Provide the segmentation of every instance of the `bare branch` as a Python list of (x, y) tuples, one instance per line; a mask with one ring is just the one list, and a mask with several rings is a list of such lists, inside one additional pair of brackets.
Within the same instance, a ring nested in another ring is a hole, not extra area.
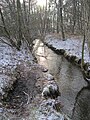
[(12, 45), (7, 42), (2, 38), (0, 38), (0, 41), (12, 47)]

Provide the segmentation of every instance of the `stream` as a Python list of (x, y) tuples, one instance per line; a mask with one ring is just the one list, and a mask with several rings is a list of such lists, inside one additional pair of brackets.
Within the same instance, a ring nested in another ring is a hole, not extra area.
[(57, 54), (46, 46), (39, 40), (35, 40), (34, 47), (33, 51), (37, 59), (39, 64), (44, 66), (45, 67), (49, 70), (49, 73), (53, 75), (59, 87), (61, 93), (60, 100), (63, 105), (63, 113), (68, 115), (68, 116), (74, 120), (90, 120), (90, 87), (87, 86), (87, 84), (84, 79), (81, 71), (80, 68), (69, 62), (61, 55), (61, 56)]

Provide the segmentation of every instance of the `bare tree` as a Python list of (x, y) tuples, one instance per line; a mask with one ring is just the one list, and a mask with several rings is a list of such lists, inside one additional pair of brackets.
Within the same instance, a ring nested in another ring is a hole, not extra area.
[(10, 35), (6, 27), (3, 15), (1, 8), (0, 7), (0, 12), (2, 21), (3, 23), (3, 27), (7, 35), (8, 39), (9, 40), (10, 40), (11, 45), (17, 48), (18, 49), (14, 41), (12, 40)]
[(60, 0), (58, 2), (60, 10), (60, 23), (62, 36), (63, 40), (65, 40), (64, 28), (63, 21), (62, 9), (63, 7), (63, 2), (64, 1)]

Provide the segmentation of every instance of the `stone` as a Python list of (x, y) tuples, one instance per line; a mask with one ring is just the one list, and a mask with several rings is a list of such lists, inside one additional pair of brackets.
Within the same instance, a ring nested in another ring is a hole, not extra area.
[(54, 99), (58, 97), (59, 96), (60, 96), (59, 88), (55, 83), (51, 83), (49, 84), (45, 87), (44, 88), (42, 94), (42, 96), (46, 98), (46, 99), (49, 98), (54, 98)]
[(53, 112), (50, 116), (49, 115), (47, 120), (64, 120), (64, 116), (63, 115), (59, 116), (54, 114)]
[(50, 80), (54, 80), (54, 78), (51, 74), (47, 73), (49, 74), (46, 73), (45, 76), (46, 79), (50, 81)]
[(47, 68), (43, 68), (42, 71), (43, 72), (47, 72), (49, 70)]
[(67, 119), (66, 115), (65, 115), (61, 113), (60, 114), (60, 110), (58, 113), (55, 109), (53, 109), (54, 104), (58, 101), (57, 100), (49, 98), (50, 99), (44, 100), (43, 100), (40, 106), (38, 112), (39, 110), (38, 115), (39, 115), (37, 119), (38, 120), (69, 120), (71, 119)]

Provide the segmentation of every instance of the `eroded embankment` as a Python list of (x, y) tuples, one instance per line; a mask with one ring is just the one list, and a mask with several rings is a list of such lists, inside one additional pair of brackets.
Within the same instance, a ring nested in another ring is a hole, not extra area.
[[(54, 37), (50, 35), (47, 35), (45, 38), (45, 42), (44, 40), (45, 45), (46, 45), (51, 49), (57, 53), (57, 54), (62, 55), (70, 62), (73, 63), (81, 68), (82, 66), (81, 67), (82, 52), (82, 40), (80, 39), (76, 39), (72, 38), (68, 39), (65, 41), (63, 41)], [(89, 84), (90, 82), (90, 59), (88, 47), (87, 43), (85, 43), (84, 58), (84, 64), (83, 66), (84, 70), (84, 74), (83, 74), (85, 79)]]
[[(67, 105), (66, 110), (70, 105), (68, 106), (67, 107), (68, 103), (68, 98), (70, 103), (71, 102), (72, 106), (71, 104), (71, 109), (73, 104), (74, 108), (72, 109), (73, 113), (72, 115), (74, 120), (88, 120), (90, 117), (90, 107), (89, 103), (90, 99), (90, 87), (88, 83), (86, 88), (84, 83), (85, 79), (89, 80), (86, 82), (89, 83), (90, 79), (90, 62), (89, 53), (86, 43), (85, 45), (85, 49), (84, 66), (85, 74), (84, 79), (81, 72), (79, 69), (80, 67), (81, 69), (81, 63), (82, 45), (82, 41), (80, 40), (81, 41), (74, 39), (73, 41), (72, 39), (67, 41), (62, 41), (51, 36), (47, 36), (49, 37), (46, 37), (45, 42), (46, 46), (53, 50), (53, 51), (59, 55), (63, 56), (61, 61), (62, 61), (60, 65), (60, 73), (59, 77), (58, 84), (61, 89), (60, 91), (61, 91), (63, 97), (62, 98), (63, 101), (66, 101)], [(74, 103), (75, 101), (74, 106), (72, 100), (74, 97), (74, 100), (75, 98)], [(77, 67), (75, 66), (79, 66), (79, 68)], [(68, 44), (72, 43), (71, 44), (71, 45)], [(70, 91), (67, 90), (71, 89), (70, 90)], [(66, 58), (67, 60), (64, 59)], [(63, 99), (65, 98), (66, 100)], [(52, 60), (54, 60), (53, 58)], [(57, 60), (56, 62), (58, 62)], [(75, 91), (75, 95), (74, 93)], [(71, 95), (72, 97), (70, 97)], [(78, 41), (80, 42), (77, 42)], [(73, 64), (75, 65), (72, 65)]]
[[(51, 74), (55, 76), (55, 80), (57, 83), (59, 87), (59, 89), (61, 93), (61, 95), (59, 99), (63, 105), (63, 111), (64, 113), (69, 115), (70, 116), (72, 115), (72, 111), (74, 106), (75, 100), (76, 97), (78, 93), (81, 89), (87, 85), (86, 82), (83, 77), (82, 73), (80, 69), (80, 67), (78, 67), (75, 65), (67, 61), (63, 55), (57, 55), (54, 51), (50, 49), (46, 46), (39, 40), (36, 40), (36, 44), (34, 45), (36, 46), (38, 46), (34, 48), (36, 57), (37, 57), (38, 63), (44, 66), (48, 69)], [(37, 44), (38, 42), (38, 45), (36, 45)]]
[[(67, 117), (67, 119), (69, 119), (68, 117), (62, 113), (61, 112), (62, 105), (61, 104), (57, 97), (60, 95), (58, 86), (57, 85), (54, 80), (53, 76), (49, 74), (45, 68), (33, 62), (32, 54), (31, 56), (30, 53), (26, 48), (23, 48), (19, 51), (15, 50), (17, 49), (12, 48), (7, 45), (2, 43), (1, 45), (0, 43), (0, 52), (1, 56), (0, 61), (0, 75), (4, 75), (3, 76), (2, 78), (0, 76), (0, 82), (2, 82), (1, 90), (1, 98), (2, 102), (0, 104), (0, 119), (9, 120), (43, 120), (41, 119), (46, 120), (46, 119), (51, 120), (54, 118), (55, 119), (63, 120)], [(10, 79), (6, 82), (8, 75)], [(5, 76), (6, 75), (7, 75), (6, 79), (4, 79), (3, 79)], [(14, 79), (15, 77), (15, 81), (13, 82), (12, 82)], [(11, 76), (12, 74), (14, 77), (14, 78)], [(4, 80), (5, 80), (5, 84), (4, 81)], [(4, 95), (3, 93), (4, 91)]]

